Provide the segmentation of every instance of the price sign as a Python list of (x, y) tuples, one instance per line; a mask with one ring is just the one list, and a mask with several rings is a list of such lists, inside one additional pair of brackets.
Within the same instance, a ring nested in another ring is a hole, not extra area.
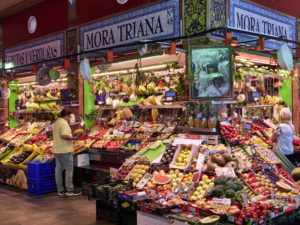
[(212, 201), (211, 207), (214, 208), (223, 210), (227, 210), (229, 209), (231, 204), (231, 200), (227, 198), (213, 198)]
[(245, 123), (243, 123), (243, 128), (242, 132), (245, 133), (249, 133), (250, 129), (251, 129), (251, 125), (249, 125)]

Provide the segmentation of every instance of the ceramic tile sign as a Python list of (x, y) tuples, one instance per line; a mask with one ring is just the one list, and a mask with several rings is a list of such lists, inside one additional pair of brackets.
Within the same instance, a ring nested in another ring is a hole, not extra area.
[[(289, 40), (295, 40), (295, 18), (281, 15), (249, 3), (241, 0), (230, 0), (230, 18), (229, 25), (234, 28), (255, 33), (267, 35), (277, 37), (282, 37)], [(265, 43), (266, 48), (273, 50), (278, 50), (283, 42), (280, 42), (271, 40), (267, 40)], [(251, 40), (254, 36), (237, 33), (232, 34), (240, 41)], [(288, 46), (292, 47), (292, 43)]]
[(185, 0), (184, 3), (184, 33), (185, 35), (189, 35), (191, 36), (202, 32), (206, 30), (206, 4), (207, 0)]
[[(209, 29), (226, 26), (226, 19), (227, 1), (225, 0), (209, 0), (208, 9), (208, 17), (207, 15)], [(225, 30), (217, 30), (219, 31), (212, 32), (210, 35), (210, 36), (218, 38), (224, 38), (225, 36)]]
[[(142, 40), (156, 40), (180, 36), (179, 6), (179, 0), (170, 0), (131, 12), (112, 18), (84, 26), (80, 28), (81, 51), (89, 51), (97, 49), (105, 49), (116, 46), (133, 43)], [(123, 49), (117, 48), (112, 51), (119, 51)]]
[[(4, 50), (4, 57), (5, 57), (4, 61), (5, 63), (4, 65), (5, 69), (15, 67), (21, 66), (25, 65), (20, 69), (14, 71), (19, 72), (28, 70), (32, 70), (32, 66), (27, 67), (25, 66), (29, 64), (36, 63), (39, 67), (42, 66), (40, 62), (61, 57), (64, 53), (64, 34), (60, 33), (46, 38), (28, 43)], [(58, 60), (54, 61), (48, 62), (42, 64), (49, 65), (53, 65), (58, 63)]]

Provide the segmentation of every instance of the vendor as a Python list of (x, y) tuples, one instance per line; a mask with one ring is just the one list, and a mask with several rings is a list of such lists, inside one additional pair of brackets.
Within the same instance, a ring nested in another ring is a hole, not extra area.
[(295, 131), (294, 125), (290, 122), (292, 116), (290, 111), (289, 108), (282, 108), (280, 112), (280, 119), (281, 123), (278, 126), (273, 134), (271, 139), (275, 144), (274, 148), (275, 152), (279, 151), (283, 154), (292, 162), (296, 161), (295, 160), (293, 145), (292, 141), (293, 142)]

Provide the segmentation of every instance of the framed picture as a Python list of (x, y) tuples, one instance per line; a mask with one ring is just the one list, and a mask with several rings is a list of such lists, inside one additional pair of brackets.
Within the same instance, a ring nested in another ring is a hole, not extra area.
[(191, 70), (194, 80), (191, 86), (191, 99), (229, 99), (233, 98), (232, 88), (233, 84), (232, 71), (232, 52), (230, 48), (226, 47), (216, 47), (210, 48), (192, 47), (190, 54), (190, 60)]

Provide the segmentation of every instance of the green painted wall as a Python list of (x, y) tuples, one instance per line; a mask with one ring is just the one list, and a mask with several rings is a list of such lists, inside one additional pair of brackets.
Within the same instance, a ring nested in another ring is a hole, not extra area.
[[(12, 81), (14, 82), (9, 82), (9, 88), (11, 93), (9, 99), (9, 114), (10, 116), (11, 112), (15, 112), (16, 111), (15, 106), (15, 102), (18, 98), (18, 94), (15, 92), (12, 91), (14, 90), (18, 90), (18, 81)], [(15, 119), (14, 117), (9, 117), (9, 126), (10, 128), (14, 128), (18, 126), (18, 124)]]
[(283, 81), (282, 82), (282, 86), (279, 90), (279, 95), (283, 100), (285, 104), (291, 107), (292, 107), (292, 83), (290, 78), (288, 78)]
[(86, 129), (90, 127), (90, 126), (94, 124), (95, 120), (96, 119), (90, 119), (86, 117), (86, 114), (88, 114), (92, 113), (95, 107), (94, 100), (94, 95), (92, 92), (92, 85), (90, 84), (85, 80), (84, 83), (84, 113), (85, 127)]

